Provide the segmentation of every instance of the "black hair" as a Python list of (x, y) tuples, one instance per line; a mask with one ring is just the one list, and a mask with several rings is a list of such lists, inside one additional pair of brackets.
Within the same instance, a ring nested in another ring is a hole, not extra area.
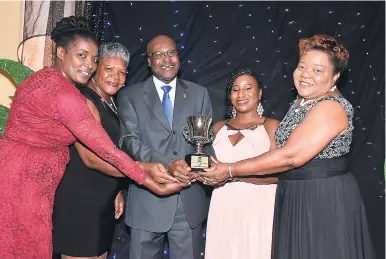
[(226, 88), (227, 86), (227, 108), (226, 117), (227, 119), (232, 118), (232, 112), (233, 106), (231, 101), (231, 97), (232, 89), (234, 82), (237, 78), (244, 75), (248, 75), (252, 77), (256, 80), (258, 89), (259, 88), (261, 88), (263, 84), (259, 79), (257, 73), (253, 70), (249, 68), (242, 68), (233, 72), (229, 79)]
[(68, 16), (70, 17), (65, 17), (60, 20), (56, 25), (51, 34), (51, 38), (56, 44), (56, 48), (60, 47), (67, 48), (69, 44), (76, 40), (78, 37), (92, 41), (98, 46), (98, 41), (95, 35), (91, 29), (91, 27), (85, 17), (79, 16)]

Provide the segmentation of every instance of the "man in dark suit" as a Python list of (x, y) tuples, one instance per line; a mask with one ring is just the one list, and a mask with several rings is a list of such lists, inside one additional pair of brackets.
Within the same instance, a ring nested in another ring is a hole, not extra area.
[[(187, 123), (187, 117), (194, 115), (201, 115), (212, 116), (212, 108), (207, 89), (197, 84), (176, 77), (180, 64), (175, 42), (169, 37), (161, 35), (152, 39), (148, 44), (147, 49), (148, 63), (153, 75), (145, 81), (125, 88), (118, 93), (118, 110), (121, 121), (121, 131), (120, 148), (125, 151), (136, 160), (161, 163), (167, 168), (169, 173), (178, 180), (190, 184), (180, 192), (166, 197), (160, 197), (137, 185), (133, 184), (129, 187), (125, 222), (131, 227), (131, 244), (130, 259), (158, 259), (162, 257), (162, 246), (166, 234), (169, 241), (169, 254), (171, 259), (196, 259), (200, 258), (202, 224), (208, 214), (209, 199), (202, 183), (194, 181), (194, 175), (184, 160), (185, 154), (194, 153), (194, 147), (186, 142), (182, 134), (182, 129)], [(206, 150), (210, 155), (214, 154), (213, 149)]]

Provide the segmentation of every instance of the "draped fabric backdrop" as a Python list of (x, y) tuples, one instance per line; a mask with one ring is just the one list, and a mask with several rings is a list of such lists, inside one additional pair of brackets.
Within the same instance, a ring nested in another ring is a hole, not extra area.
[[(131, 53), (131, 59), (126, 85), (145, 80), (150, 74), (146, 60), (146, 44), (153, 37), (159, 34), (167, 34), (176, 40), (180, 53), (181, 67), (179, 75), (183, 78), (200, 84), (208, 88), (213, 106), (215, 122), (224, 118), (226, 110), (225, 99), (225, 85), (232, 71), (237, 68), (247, 66), (256, 69), (263, 83), (263, 104), (266, 116), (281, 119), (285, 115), (290, 103), (296, 95), (292, 79), (292, 74), (299, 59), (297, 45), (300, 38), (322, 33), (333, 35), (347, 47), (350, 53), (350, 60), (348, 68), (341, 76), (338, 85), (343, 94), (355, 107), (355, 128), (352, 149), (351, 172), (355, 175), (363, 197), (378, 258), (385, 258), (384, 246), (385, 240), (385, 201), (384, 197), (385, 181), (384, 161), (385, 129), (385, 2), (248, 2), (187, 2), (173, 1), (167, 2), (87, 1), (83, 0), (71, 1), (25, 1), (24, 38), (25, 42), (20, 47), (18, 54), (20, 61), (35, 71), (53, 62), (53, 46), (48, 36), (57, 21), (64, 17), (72, 15), (84, 15), (91, 23), (100, 42), (117, 41), (127, 46)], [(127, 258), (128, 234), (122, 219), (117, 226), (117, 233), (109, 258)], [(168, 252), (166, 248), (164, 252), (166, 259)]]
[(98, 38), (102, 41), (104, 40), (104, 23), (105, 17), (102, 12), (105, 8), (107, 2), (101, 1), (96, 2), (92, 1), (79, 0), (71, 1), (57, 1), (45, 0), (41, 1), (31, 0), (27, 0), (25, 3), (23, 39), (23, 43), (20, 45), (18, 53), (19, 60), (25, 65), (36, 71), (40, 69), (44, 66), (51, 66), (53, 63), (55, 53), (54, 52), (54, 46), (50, 38), (50, 34), (55, 26), (55, 24), (63, 18), (74, 15), (79, 16), (83, 15), (93, 24), (93, 28)]
[[(343, 73), (338, 83), (338, 87), (355, 108), (355, 130), (352, 148), (351, 171), (356, 177), (366, 206), (371, 231), (377, 251), (378, 258), (385, 258), (384, 249), (384, 216), (384, 163), (385, 155), (384, 148), (385, 140), (384, 136), (385, 60), (385, 2), (215, 2), (143, 2), (109, 1), (102, 14), (105, 22), (104, 41), (118, 41), (127, 46), (132, 55), (127, 79), (127, 85), (141, 81), (150, 75), (146, 60), (146, 44), (154, 36), (160, 34), (170, 35), (177, 43), (180, 54), (181, 66), (180, 73), (181, 77), (198, 83), (208, 88), (214, 109), (214, 122), (223, 119), (225, 114), (225, 87), (228, 77), (235, 68), (246, 66), (256, 69), (264, 84), (263, 91), (265, 116), (282, 119), (296, 93), (293, 84), (292, 74), (299, 58), (297, 45), (300, 38), (322, 33), (334, 36), (347, 47), (350, 53), (350, 60), (347, 71)], [(121, 245), (125, 243), (120, 231), (110, 257), (125, 258)]]

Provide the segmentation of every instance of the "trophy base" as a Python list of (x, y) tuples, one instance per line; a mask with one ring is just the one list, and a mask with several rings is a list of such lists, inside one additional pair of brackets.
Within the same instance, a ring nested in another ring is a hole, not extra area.
[(192, 172), (201, 172), (205, 171), (202, 169), (209, 168), (211, 165), (210, 161), (210, 156), (205, 154), (189, 154), (185, 156), (185, 160), (190, 168)]

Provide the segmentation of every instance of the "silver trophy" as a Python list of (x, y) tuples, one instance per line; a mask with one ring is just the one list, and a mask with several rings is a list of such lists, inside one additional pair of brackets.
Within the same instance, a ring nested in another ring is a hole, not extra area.
[(210, 156), (204, 153), (202, 149), (204, 145), (212, 142), (215, 136), (214, 131), (211, 127), (212, 118), (208, 116), (196, 115), (198, 116), (189, 116), (187, 122), (188, 126), (183, 127), (182, 133), (187, 141), (195, 146), (196, 152), (185, 156), (185, 160), (193, 172), (203, 171), (204, 168), (210, 168)]

